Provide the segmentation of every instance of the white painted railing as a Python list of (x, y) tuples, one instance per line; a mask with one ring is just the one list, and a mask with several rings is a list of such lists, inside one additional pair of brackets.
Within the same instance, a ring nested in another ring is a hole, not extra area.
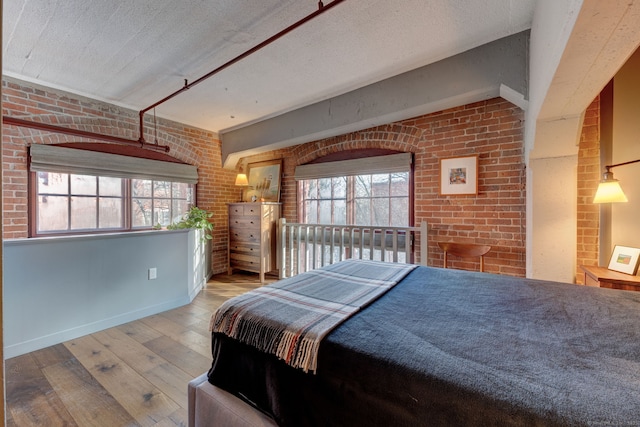
[[(287, 223), (284, 218), (279, 220), (278, 235), (278, 264), (280, 278), (289, 277), (346, 259), (353, 258), (378, 260), (392, 262), (413, 263), (427, 265), (427, 223), (423, 222), (419, 227), (388, 227), (341, 225)], [(415, 260), (414, 241), (416, 235), (419, 235), (422, 250), (420, 260)]]

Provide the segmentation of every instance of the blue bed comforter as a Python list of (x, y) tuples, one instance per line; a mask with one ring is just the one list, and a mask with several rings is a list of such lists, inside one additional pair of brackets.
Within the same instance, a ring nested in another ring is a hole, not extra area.
[(317, 375), (305, 374), (268, 355), (219, 334), (212, 335), (213, 364), (208, 376), (210, 382), (242, 398), (269, 414), (282, 426), (465, 426), (550, 425), (585, 426), (604, 425), (627, 426), (640, 425), (640, 293), (524, 279), (480, 273), (424, 267), (419, 267), (389, 292), (331, 332), (320, 345)]

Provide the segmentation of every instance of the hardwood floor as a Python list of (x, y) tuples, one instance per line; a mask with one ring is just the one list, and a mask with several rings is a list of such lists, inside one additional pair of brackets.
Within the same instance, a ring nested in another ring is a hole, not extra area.
[[(211, 362), (209, 320), (213, 311), (225, 300), (259, 286), (258, 275), (238, 273), (231, 276), (223, 275), (214, 276), (191, 304), (14, 358), (6, 360), (6, 406), (7, 426), (187, 426), (187, 382), (209, 369)], [(276, 280), (267, 276), (268, 281)]]

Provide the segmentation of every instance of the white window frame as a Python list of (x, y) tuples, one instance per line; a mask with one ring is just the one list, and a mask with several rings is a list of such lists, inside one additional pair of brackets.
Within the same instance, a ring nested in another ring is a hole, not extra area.
[[(317, 197), (308, 197), (308, 186), (312, 184), (312, 180), (327, 179), (346, 179), (346, 194), (344, 199), (346, 212), (346, 224), (355, 225), (375, 225), (356, 223), (355, 204), (364, 198), (356, 196), (356, 186), (355, 182), (358, 177), (385, 174), (389, 174), (389, 182), (391, 179), (391, 175), (397, 173), (407, 173), (407, 196), (392, 196), (389, 188), (389, 195), (384, 197), (372, 197), (368, 199), (383, 198), (389, 199), (389, 222), (391, 222), (391, 204), (393, 199), (401, 198), (407, 200), (407, 219), (405, 224), (375, 224), (389, 226), (409, 226), (412, 222), (412, 204), (411, 200), (412, 188), (412, 157), (411, 153), (396, 154), (320, 163), (316, 163), (298, 166), (295, 172), (295, 178), (298, 182), (299, 220), (302, 224), (308, 220), (307, 206), (315, 200), (317, 207), (321, 201), (331, 200), (331, 224), (342, 224), (341, 220), (335, 223), (335, 205), (333, 201), (343, 199), (334, 198), (333, 183), (332, 184), (331, 199), (319, 198), (319, 189), (315, 189)], [(316, 207), (316, 220), (320, 219), (320, 209)]]
[[(195, 204), (195, 187), (198, 178), (197, 167), (179, 163), (156, 160), (50, 145), (32, 145), (29, 150), (30, 180), (30, 218), (29, 233), (30, 237), (73, 234), (94, 234), (118, 231), (134, 231), (154, 228), (157, 224), (132, 227), (133, 206), (132, 201), (132, 179), (149, 180), (153, 189), (154, 182), (169, 182), (173, 193), (173, 183), (182, 183), (187, 185), (187, 209)], [(71, 186), (67, 185), (67, 194), (59, 193), (54, 194), (41, 191), (38, 172), (69, 174), (69, 184), (72, 175), (86, 175), (98, 177), (113, 177), (122, 179), (123, 186), (122, 195), (121, 227), (99, 228), (99, 186), (95, 195), (82, 195), (78, 197), (96, 197), (96, 228), (71, 229), (71, 208), (72, 198), (76, 196), (71, 193)], [(39, 213), (39, 204), (42, 196), (67, 197), (69, 209), (66, 229), (41, 231), (38, 223)], [(168, 199), (171, 213), (176, 199), (184, 202), (185, 198), (174, 198), (172, 193)], [(153, 210), (155, 206), (152, 200), (152, 222), (156, 219)], [(170, 213), (171, 220), (180, 215)]]

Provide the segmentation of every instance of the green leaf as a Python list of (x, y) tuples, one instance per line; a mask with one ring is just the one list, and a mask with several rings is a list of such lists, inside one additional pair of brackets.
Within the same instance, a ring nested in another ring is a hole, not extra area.
[(209, 221), (213, 214), (197, 207), (198, 206), (193, 206), (182, 218), (179, 222), (169, 224), (166, 229), (185, 229), (190, 228), (202, 230), (204, 233), (203, 240), (212, 240), (211, 232), (214, 228), (214, 224)]

